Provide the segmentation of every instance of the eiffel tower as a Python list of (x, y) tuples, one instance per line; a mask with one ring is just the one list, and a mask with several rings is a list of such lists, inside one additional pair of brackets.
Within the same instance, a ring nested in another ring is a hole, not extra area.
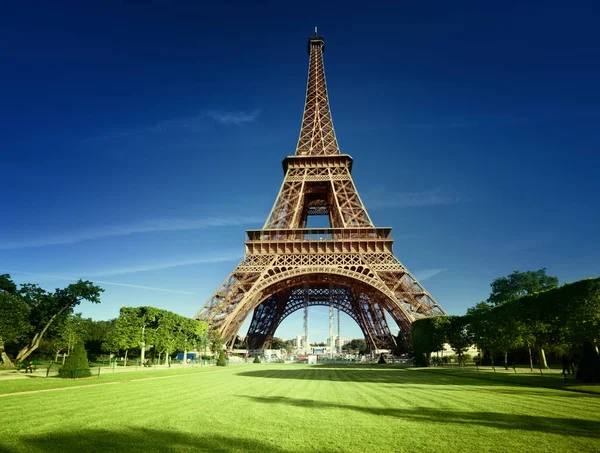
[[(284, 179), (275, 203), (262, 229), (247, 231), (246, 252), (241, 262), (197, 313), (194, 318), (207, 321), (210, 329), (217, 329), (230, 349), (242, 324), (251, 313), (253, 314), (247, 337), (248, 348), (260, 349), (268, 346), (281, 322), (291, 313), (309, 306), (321, 305), (335, 307), (350, 316), (360, 327), (367, 343), (373, 349), (389, 349), (397, 343), (388, 325), (389, 317), (397, 324), (402, 338), (408, 339), (412, 322), (419, 317), (447, 314), (393, 254), (391, 229), (374, 226), (356, 189), (351, 174), (353, 160), (349, 155), (341, 154), (334, 131), (328, 98), (323, 62), (324, 40), (316, 31), (308, 40), (309, 67), (305, 106), (300, 134), (295, 154), (283, 160)], [(330, 228), (306, 229), (308, 216), (328, 216)]]

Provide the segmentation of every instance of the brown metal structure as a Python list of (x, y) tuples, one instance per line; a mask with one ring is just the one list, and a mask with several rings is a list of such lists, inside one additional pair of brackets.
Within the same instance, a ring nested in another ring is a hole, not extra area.
[[(446, 313), (392, 253), (391, 228), (378, 228), (374, 226), (359, 196), (351, 176), (352, 157), (340, 153), (333, 126), (327, 92), (323, 65), (324, 39), (316, 34), (308, 42), (309, 68), (305, 107), (296, 153), (283, 160), (284, 179), (275, 203), (262, 229), (247, 231), (246, 254), (242, 261), (198, 312), (194, 318), (208, 321), (210, 326), (219, 330), (225, 342), (230, 348), (244, 320), (254, 313), (247, 337), (249, 348), (262, 348), (269, 344), (281, 322), (291, 313), (306, 306), (324, 305), (337, 307), (357, 322), (371, 348), (382, 349), (393, 347), (396, 341), (388, 325), (386, 314), (397, 324), (402, 335), (407, 335), (414, 320), (422, 316), (441, 315)], [(328, 216), (330, 228), (306, 229), (308, 216)]]

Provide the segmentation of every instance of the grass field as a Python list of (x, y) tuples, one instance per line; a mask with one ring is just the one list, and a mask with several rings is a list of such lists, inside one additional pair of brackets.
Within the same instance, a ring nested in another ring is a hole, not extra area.
[[(389, 366), (348, 365), (344, 366), (272, 365), (248, 365), (223, 368), (168, 370), (152, 373), (124, 373), (77, 381), (37, 378), (0, 382), (0, 451), (21, 452), (102, 452), (125, 451), (163, 452), (201, 451), (230, 452), (425, 452), (429, 451), (502, 452), (554, 451), (559, 452), (600, 451), (600, 396), (592, 386), (574, 388), (557, 377), (548, 376), (539, 388), (541, 377), (500, 375), (452, 370), (405, 369)], [(36, 391), (44, 391), (24, 394), (15, 392)]]

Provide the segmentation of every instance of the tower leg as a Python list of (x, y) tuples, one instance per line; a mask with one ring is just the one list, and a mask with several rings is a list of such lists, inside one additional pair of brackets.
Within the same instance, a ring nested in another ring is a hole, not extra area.
[(334, 353), (335, 343), (335, 339), (334, 341), (333, 335), (334, 329), (333, 331), (334, 317), (334, 309), (333, 304), (330, 300), (329, 311), (329, 355), (332, 359)]
[(304, 290), (304, 350), (306, 356), (310, 353), (310, 346), (308, 338), (308, 310), (309, 294), (308, 287), (305, 287)]

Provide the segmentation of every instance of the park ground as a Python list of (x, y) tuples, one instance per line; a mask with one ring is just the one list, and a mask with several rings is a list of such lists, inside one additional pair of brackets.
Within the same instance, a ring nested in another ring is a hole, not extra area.
[(102, 452), (125, 451), (162, 452), (381, 452), (585, 452), (600, 451), (600, 386), (580, 386), (558, 374), (540, 375), (481, 372), (456, 369), (421, 369), (384, 365), (273, 365), (249, 364), (222, 368), (210, 367), (107, 374), (82, 380), (35, 377), (0, 380), (0, 452)]

